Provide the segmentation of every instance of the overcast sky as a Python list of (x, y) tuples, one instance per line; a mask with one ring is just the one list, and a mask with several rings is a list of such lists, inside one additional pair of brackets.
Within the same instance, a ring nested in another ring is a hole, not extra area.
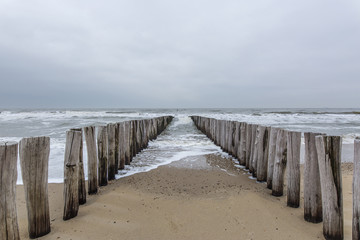
[(253, 1), (231, 0), (216, 1), (210, 0), (150, 0), (84, 1), (62, 0), (24, 1), (0, 0), (0, 107), (216, 107), (360, 107), (360, 0), (296, 0), (257, 0)]

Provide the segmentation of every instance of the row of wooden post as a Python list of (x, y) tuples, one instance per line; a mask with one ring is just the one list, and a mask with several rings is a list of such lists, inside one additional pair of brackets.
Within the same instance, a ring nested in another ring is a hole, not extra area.
[[(172, 115), (150, 119), (129, 121), (98, 127), (97, 142), (96, 148), (95, 126), (68, 130), (66, 134), (66, 143), (64, 161), (64, 212), (63, 219), (66, 220), (76, 216), (79, 208), (79, 204), (84, 204), (86, 200), (86, 192), (83, 159), (83, 131), (86, 140), (88, 159), (88, 194), (96, 194), (99, 186), (106, 185), (108, 180), (114, 180), (118, 169), (124, 169), (125, 164), (130, 164), (133, 156), (147, 146), (148, 142), (156, 138), (172, 120)], [(15, 142), (0, 142), (0, 240), (15, 240), (20, 239), (18, 226), (16, 204), (17, 159), (19, 150), (20, 160), (28, 217), (28, 232), (30, 238), (37, 238), (50, 233), (50, 217), (48, 197), (48, 167), (50, 148), (50, 137), (44, 137), (22, 138), (19, 144)]]
[[(297, 208), (300, 204), (300, 160), (301, 132), (290, 131), (279, 128), (241, 122), (222, 120), (198, 116), (191, 117), (198, 129), (205, 134), (226, 152), (239, 160), (239, 164), (245, 166), (257, 181), (267, 183), (267, 188), (271, 189), (274, 196), (282, 196), (284, 192), (284, 182), (286, 173), (286, 184), (287, 206)], [(309, 222), (317, 223), (323, 221), (323, 234), (326, 239), (343, 239), (343, 207), (341, 173), (341, 153), (342, 139), (338, 136), (328, 136), (324, 134), (304, 132), (305, 147), (304, 190), (304, 219)], [(360, 207), (360, 147), (359, 140), (355, 140), (354, 173), (354, 190), (353, 239), (360, 239), (359, 229)]]
[[(110, 180), (114, 180), (118, 170), (124, 169), (125, 165), (129, 165), (135, 155), (143, 149), (147, 147), (149, 141), (155, 139), (167, 126), (172, 120), (173, 116), (167, 116), (150, 119), (134, 120), (116, 123), (110, 123), (105, 126), (97, 126), (97, 137), (95, 137), (95, 126), (90, 126), (83, 129), (87, 148), (88, 162), (88, 194), (96, 194), (99, 186), (106, 186)], [(83, 172), (82, 155), (82, 129), (72, 129), (67, 132), (65, 153), (64, 170), (64, 210), (63, 219), (68, 220), (78, 215), (79, 204), (84, 204), (86, 200), (85, 181)]]

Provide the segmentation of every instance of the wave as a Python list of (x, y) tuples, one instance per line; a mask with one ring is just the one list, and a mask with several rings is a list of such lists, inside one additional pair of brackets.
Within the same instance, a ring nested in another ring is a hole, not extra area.
[(109, 114), (132, 114), (137, 112), (134, 111), (107, 111), (104, 113)]
[(278, 114), (291, 115), (295, 114), (312, 115), (324, 115), (328, 114), (339, 115), (360, 115), (360, 111), (340, 111), (342, 112), (334, 111), (273, 111), (271, 112), (265, 112), (262, 114)]

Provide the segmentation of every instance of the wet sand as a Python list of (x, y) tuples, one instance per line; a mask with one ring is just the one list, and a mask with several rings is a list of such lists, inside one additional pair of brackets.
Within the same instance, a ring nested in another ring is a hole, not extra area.
[[(49, 184), (49, 196), (51, 216), (51, 233), (39, 239), (84, 239), (88, 240), (93, 239), (324, 239), (322, 235), (322, 224), (316, 224), (308, 223), (303, 220), (303, 207), (297, 209), (286, 207), (286, 196), (280, 197), (273, 197), (264, 183), (258, 183), (254, 180), (250, 179), (248, 174), (242, 169), (235, 167), (232, 160), (216, 155), (207, 155), (188, 158), (156, 169), (145, 173), (140, 173), (111, 182), (108, 186), (101, 188), (98, 195), (89, 196), (86, 204), (81, 206), (77, 217), (67, 221), (62, 221), (63, 201), (63, 184)], [(343, 185), (345, 228), (345, 239), (351, 239), (351, 211), (352, 197), (351, 193), (352, 171), (352, 164), (343, 164)], [(26, 210), (22, 186), (17, 187), (17, 206), (21, 239), (28, 239)]]

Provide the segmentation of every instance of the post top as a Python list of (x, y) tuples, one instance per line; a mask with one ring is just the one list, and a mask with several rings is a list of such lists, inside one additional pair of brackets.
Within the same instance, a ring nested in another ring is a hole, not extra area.
[(11, 146), (16, 145), (19, 143), (15, 141), (0, 141), (0, 146)]

